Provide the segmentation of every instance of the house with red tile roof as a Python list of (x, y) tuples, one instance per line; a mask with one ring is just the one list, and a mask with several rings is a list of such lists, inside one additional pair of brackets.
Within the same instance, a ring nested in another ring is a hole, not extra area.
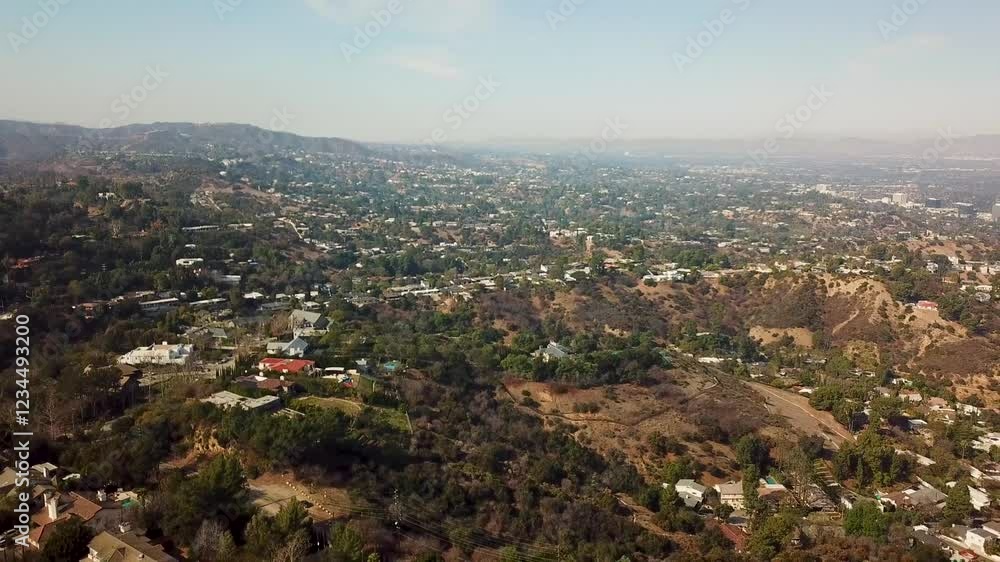
[(58, 525), (76, 518), (85, 523), (94, 519), (103, 508), (98, 504), (74, 492), (63, 494), (48, 492), (44, 493), (44, 504), (43, 509), (31, 517), (32, 521), (36, 526), (29, 532), (28, 543), (35, 548), (40, 548)]
[(315, 366), (315, 361), (298, 359), (276, 358), (266, 358), (261, 360), (258, 366), (260, 371), (274, 372), (279, 373), (297, 375), (307, 375), (311, 374)]

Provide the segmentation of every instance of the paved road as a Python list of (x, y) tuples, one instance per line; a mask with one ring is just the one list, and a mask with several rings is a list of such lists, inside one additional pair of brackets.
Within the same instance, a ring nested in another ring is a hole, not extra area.
[[(798, 395), (770, 387), (759, 383), (744, 382), (774, 404), (780, 413), (794, 421), (805, 421), (801, 417), (806, 416), (817, 424), (825, 437), (831, 438), (836, 448), (841, 442), (854, 440), (854, 436), (833, 418), (831, 414), (824, 412), (820, 412), (811, 407), (805, 399)], [(798, 424), (800, 429), (808, 430), (808, 423)]]

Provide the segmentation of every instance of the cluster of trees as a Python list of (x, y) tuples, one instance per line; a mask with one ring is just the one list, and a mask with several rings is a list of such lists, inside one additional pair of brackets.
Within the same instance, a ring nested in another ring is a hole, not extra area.
[(869, 381), (857, 381), (849, 383), (834, 380), (818, 386), (810, 396), (810, 405), (819, 410), (831, 412), (838, 421), (852, 429), (859, 427), (858, 414), (864, 410), (865, 404), (873, 386)]
[(974, 293), (962, 291), (953, 291), (938, 297), (939, 310), (943, 318), (959, 323), (972, 332), (984, 336), (994, 323), (988, 322), (988, 319), (995, 317), (992, 303), (981, 303), (976, 300)]
[(500, 364), (503, 369), (537, 381), (554, 381), (571, 383), (582, 387), (644, 381), (648, 376), (651, 368), (658, 367), (665, 368), (670, 366), (670, 361), (648, 335), (636, 335), (625, 338), (606, 336), (599, 340), (584, 336), (574, 338), (570, 346), (571, 356), (562, 359), (546, 361), (541, 357), (531, 357), (544, 340), (540, 338), (522, 338), (514, 342), (515, 346)]
[(871, 426), (860, 434), (856, 442), (845, 442), (833, 457), (834, 476), (839, 480), (854, 480), (860, 487), (877, 486), (887, 486), (907, 478), (911, 469), (910, 462), (907, 457), (896, 453), (894, 448), (878, 431), (875, 427)]
[(759, 345), (756, 341), (745, 334), (732, 335), (719, 331), (715, 331), (708, 333), (699, 333), (695, 327), (689, 323), (675, 338), (676, 344), (683, 352), (701, 356), (715, 356), (732, 357), (747, 363), (752, 363), (760, 360), (762, 356)]

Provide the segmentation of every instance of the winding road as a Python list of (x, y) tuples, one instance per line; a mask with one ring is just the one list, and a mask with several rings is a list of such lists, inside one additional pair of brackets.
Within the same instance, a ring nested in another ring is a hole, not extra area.
[(845, 441), (854, 441), (854, 436), (828, 413), (818, 411), (811, 407), (805, 399), (798, 395), (761, 384), (752, 382), (743, 382), (767, 399), (771, 400), (770, 404), (781, 414), (795, 422), (805, 422), (795, 424), (799, 429), (808, 430), (809, 423), (803, 416), (816, 423), (820, 431), (816, 432), (831, 440), (835, 448)]

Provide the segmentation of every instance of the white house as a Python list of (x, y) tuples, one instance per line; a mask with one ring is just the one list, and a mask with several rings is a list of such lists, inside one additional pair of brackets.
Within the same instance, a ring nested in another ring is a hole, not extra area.
[(272, 355), (278, 354), (288, 357), (303, 357), (309, 346), (307, 342), (301, 338), (297, 337), (289, 342), (269, 342), (267, 345), (267, 354)]
[(985, 553), (985, 547), (987, 542), (996, 538), (993, 534), (983, 529), (967, 529), (964, 543), (971, 549), (978, 553)]
[(972, 443), (972, 447), (978, 450), (989, 452), (993, 446), (1000, 446), (1000, 433), (996, 432), (991, 432), (984, 435), (980, 436)]
[(543, 361), (547, 363), (552, 360), (556, 360), (566, 358), (570, 356), (569, 350), (556, 342), (551, 342), (545, 347), (541, 348), (533, 353), (533, 356), (538, 357), (542, 357)]
[(989, 495), (986, 491), (968, 485), (970, 496), (970, 502), (977, 511), (981, 511), (985, 508), (990, 506), (991, 502)]
[(171, 345), (164, 341), (163, 343), (137, 348), (127, 353), (119, 358), (119, 363), (131, 365), (185, 365), (193, 352), (193, 345), (177, 344)]
[(714, 488), (718, 493), (722, 504), (730, 506), (737, 510), (744, 510), (744, 498), (742, 482), (727, 482), (729, 483), (715, 485)]
[[(674, 487), (678, 495), (684, 502), (687, 507), (694, 508), (703, 502), (704, 498), (704, 494), (707, 488), (690, 479), (680, 479)], [(664, 483), (662, 487), (668, 488), (668, 484)]]

